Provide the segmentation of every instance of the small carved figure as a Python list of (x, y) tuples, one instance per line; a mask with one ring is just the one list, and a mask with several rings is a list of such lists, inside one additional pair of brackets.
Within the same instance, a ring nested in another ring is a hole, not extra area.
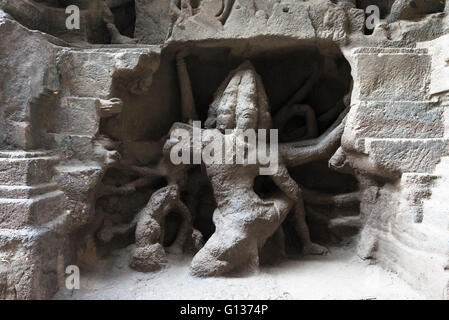
[(169, 9), (169, 13), (171, 18), (171, 22), (168, 33), (167, 38), (167, 39), (171, 37), (174, 27), (179, 23), (184, 20), (193, 15), (193, 9), (190, 0), (170, 0)]
[(229, 16), (231, 13), (235, 0), (222, 0), (222, 7), (220, 11), (217, 15), (219, 21), (224, 25), (229, 17)]
[(386, 21), (390, 23), (399, 20), (410, 20), (419, 18), (424, 16), (424, 15), (443, 11), (445, 6), (445, 1), (439, 0), (396, 0), (393, 4), (389, 15)]

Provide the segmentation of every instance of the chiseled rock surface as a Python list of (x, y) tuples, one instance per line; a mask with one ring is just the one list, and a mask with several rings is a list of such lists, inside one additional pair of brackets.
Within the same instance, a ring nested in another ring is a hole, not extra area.
[(34, 112), (33, 103), (42, 96), (52, 95), (54, 91), (59, 90), (59, 81), (56, 70), (56, 57), (58, 49), (53, 43), (49, 42), (50, 37), (38, 32), (30, 31), (15, 21), (5, 16), (0, 14), (0, 31), (3, 35), (0, 44), (0, 66), (2, 73), (0, 80), (0, 122), (3, 128), (0, 133), (0, 147), (4, 148), (7, 146), (21, 148), (35, 148), (37, 137), (33, 134), (30, 119), (30, 113)]
[(344, 41), (350, 33), (363, 33), (364, 21), (363, 11), (357, 9), (352, 5), (348, 5), (344, 0), (337, 4), (327, 0), (305, 1), (257, 1), (245, 0), (227, 1), (234, 4), (226, 20), (221, 22), (216, 19), (221, 7), (218, 1), (204, 0), (200, 5), (196, 13), (192, 16), (181, 20), (175, 26), (170, 40), (177, 41), (188, 40), (197, 40), (233, 38), (249, 38), (263, 35), (272, 36), (277, 35), (312, 41), (319, 40)]
[[(441, 197), (447, 178), (447, 162), (445, 158), (448, 154), (446, 103), (447, 90), (444, 81), (447, 75), (445, 56), (441, 47), (447, 36), (432, 41), (419, 43), (416, 49), (392, 48), (363, 48), (352, 51), (353, 74), (355, 79), (352, 103), (341, 144), (347, 155), (347, 165), (384, 182), (374, 181), (362, 183), (362, 191), (377, 190), (372, 196), (361, 202), (360, 210), (364, 221), (358, 244), (358, 253), (362, 258), (375, 260), (382, 266), (395, 272), (413, 286), (428, 297), (439, 299), (447, 297), (448, 279), (447, 266), (449, 249), (447, 228), (448, 222)], [(438, 204), (436, 199), (440, 199), (440, 209)]]
[[(138, 48), (80, 50), (62, 46), (64, 42), (40, 32), (28, 30), (2, 12), (0, 19), (0, 29), (2, 33), (0, 63), (2, 70), (0, 97), (1, 147), (9, 149), (18, 148), (19, 150), (0, 151), (0, 254), (2, 259), (0, 263), (0, 297), (8, 299), (49, 299), (57, 290), (66, 264), (75, 257), (70, 246), (68, 235), (92, 220), (93, 195), (105, 169), (117, 156), (105, 149), (97, 140), (102, 112), (101, 108), (112, 91), (114, 77), (117, 73), (140, 69), (141, 57), (147, 55), (157, 63), (159, 53), (157, 48), (144, 47)], [(23, 149), (40, 149), (52, 148), (54, 151), (19, 151)]]
[[(27, 0), (0, 0), (0, 22), (0, 245), (0, 299), (43, 299), (52, 297), (62, 282), (65, 266), (82, 261), (93, 240), (101, 226), (108, 226), (120, 236), (120, 245), (127, 244), (135, 213), (163, 183), (153, 177), (172, 179), (171, 173), (151, 166), (160, 159), (166, 135), (173, 122), (193, 120), (181, 112), (196, 106), (201, 118), (220, 113), (235, 116), (235, 106), (269, 113), (269, 100), (263, 87), (273, 85), (253, 69), (244, 76), (231, 75), (215, 93), (202, 93), (244, 61), (272, 55), (275, 63), (284, 58), (273, 55), (316, 46), (317, 54), (339, 57), (311, 66), (303, 82), (306, 89), (316, 70), (329, 73), (311, 84), (310, 88), (330, 90), (308, 99), (304, 93), (296, 103), (316, 103), (318, 109), (336, 92), (342, 96), (337, 104), (335, 118), (321, 110), (319, 121), (325, 122), (327, 116), (334, 120), (348, 106), (345, 119), (311, 142), (284, 147), (301, 160), (325, 164), (314, 179), (326, 183), (320, 174), (327, 169), (326, 160), (319, 157), (341, 146), (330, 161), (331, 167), (345, 174), (337, 177), (339, 188), (346, 188), (346, 179), (353, 178), (356, 191), (343, 195), (356, 207), (357, 215), (343, 220), (343, 228), (355, 221), (357, 254), (396, 274), (428, 298), (449, 298), (449, 242), (447, 202), (449, 167), (448, 123), (449, 89), (449, 29), (448, 2), (416, 0), (413, 7), (408, 1), (396, 0), (391, 7), (382, 5), (384, 20), (371, 31), (365, 29), (365, 14), (358, 0), (222, 0), (185, 1), (193, 7), (170, 8), (166, 0), (136, 0), (135, 37), (141, 45), (92, 45), (87, 40), (108, 38), (97, 7), (83, 6), (82, 17), (90, 16), (79, 32), (66, 32), (61, 8), (51, 7)], [(245, 267), (259, 267), (259, 252), (281, 224), (291, 206), (298, 204), (301, 193), (287, 171), (283, 177), (288, 184), (276, 183), (289, 198), (280, 208), (267, 198), (263, 200), (254, 192), (255, 168), (205, 167), (209, 175), (181, 187), (189, 198), (193, 218), (206, 214), (208, 208), (215, 207), (209, 239), (201, 250), (201, 236), (191, 266), (192, 274), (203, 276), (221, 275)], [(341, 198), (327, 194), (310, 193), (333, 210), (347, 212)], [(312, 226), (320, 220), (327, 228), (331, 223), (326, 215), (306, 204), (307, 218)], [(143, 260), (155, 255), (165, 265), (164, 238), (140, 256)], [(189, 77), (189, 69), (196, 65), (202, 71), (214, 63), (215, 59), (230, 62), (225, 66), (215, 62), (215, 71)], [(339, 92), (344, 71), (348, 70), (347, 82), (352, 82), (351, 92)], [(198, 194), (211, 197), (205, 206)], [(103, 250), (113, 250), (115, 244), (104, 244)], [(258, 63), (258, 67), (266, 72), (269, 66)], [(203, 281), (189, 276), (192, 284)], [(304, 177), (315, 169), (305, 168)], [(167, 229), (168, 238), (177, 232)], [(349, 63), (346, 70), (338, 60)], [(181, 186), (185, 181), (168, 181)], [(311, 127), (308, 118), (303, 128)], [(276, 291), (271, 297), (282, 298)]]
[(135, 0), (136, 15), (135, 38), (139, 39), (139, 43), (154, 44), (159, 44), (164, 42), (167, 36), (171, 20), (169, 13), (169, 1), (165, 0)]

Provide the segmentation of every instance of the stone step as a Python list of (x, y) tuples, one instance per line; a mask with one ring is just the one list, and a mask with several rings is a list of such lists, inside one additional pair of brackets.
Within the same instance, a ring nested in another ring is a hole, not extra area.
[(66, 251), (65, 243), (62, 236), (48, 228), (34, 227), (27, 227), (22, 229), (4, 229), (0, 228), (0, 267), (2, 275), (6, 276), (8, 280), (2, 290), (9, 290), (11, 295), (10, 298), (23, 300), (46, 299), (50, 299), (58, 288), (58, 275), (62, 276), (65, 269), (62, 263), (64, 255)]
[(63, 191), (65, 192), (68, 199), (82, 202), (89, 201), (85, 198), (93, 193), (104, 172), (103, 167), (96, 165), (90, 166), (81, 164), (76, 164), (56, 167), (55, 180)]
[(53, 156), (53, 152), (49, 151), (34, 151), (28, 152), (30, 151), (14, 150), (11, 151), (7, 150), (0, 150), (0, 158), (9, 158), (26, 159), (31, 158), (48, 157)]
[(378, 47), (372, 48), (357, 48), (353, 50), (353, 54), (355, 62), (354, 69), (357, 70), (354, 76), (354, 82), (358, 85), (354, 86), (353, 101), (361, 100), (370, 101), (424, 101), (430, 98), (428, 91), (430, 81), (431, 67), (431, 57), (426, 48), (382, 48)]
[(62, 100), (60, 104), (53, 109), (53, 132), (61, 134), (88, 135), (96, 135), (99, 129), (100, 117), (97, 105), (97, 98), (79, 97), (67, 97)]
[(54, 144), (54, 148), (58, 150), (61, 157), (65, 160), (76, 159), (82, 161), (91, 161), (96, 159), (95, 148), (93, 142), (96, 136), (90, 135), (61, 134), (52, 133), (48, 135), (52, 137)]
[[(67, 96), (94, 97), (104, 98), (109, 96), (112, 87), (113, 73), (119, 69), (126, 69), (131, 70), (136, 68), (141, 61), (141, 56), (152, 54), (151, 60), (158, 65), (159, 61), (159, 52), (149, 48), (117, 48), (114, 52), (105, 50), (88, 49), (86, 50), (70, 50), (66, 51), (60, 56), (59, 63), (61, 74), (61, 82), (71, 84), (67, 91), (62, 93)], [(72, 68), (67, 68), (68, 64)]]
[(0, 199), (0, 228), (13, 229), (18, 229), (33, 225), (41, 225), (49, 222), (63, 213), (63, 203), (65, 199), (64, 192), (57, 190), (35, 196), (28, 199), (14, 199), (4, 198)]
[(20, 185), (29, 186), (45, 183), (50, 181), (54, 173), (53, 167), (58, 163), (59, 158), (55, 156), (25, 157), (20, 157), (16, 154), (8, 154), (11, 156), (7, 158), (6, 157), (0, 158), (0, 185), (16, 186)]
[(365, 138), (365, 151), (376, 165), (382, 168), (395, 172), (426, 173), (432, 173), (442, 157), (449, 155), (449, 147), (448, 140), (443, 138), (427, 139), (387, 139)]
[(45, 183), (37, 185), (29, 186), (16, 186), (0, 185), (0, 199), (4, 198), (9, 199), (29, 199), (36, 196), (58, 190), (58, 187), (56, 183)]
[(356, 139), (363, 138), (419, 138), (423, 139), (428, 138), (443, 138), (445, 134), (444, 112), (444, 108), (432, 101), (406, 102), (370, 101), (362, 101), (352, 106), (350, 115), (351, 121), (352, 133)]
[(404, 184), (412, 186), (419, 185), (426, 185), (426, 186), (433, 183), (436, 179), (440, 178), (440, 176), (435, 174), (425, 173), (416, 173), (404, 172), (402, 175), (401, 180), (401, 184)]
[(402, 191), (401, 202), (401, 211), (406, 213), (407, 216), (411, 216), (414, 223), (420, 223), (423, 221), (424, 215), (423, 205), (424, 201), (430, 198), (432, 194), (432, 188), (437, 180), (440, 176), (434, 174), (420, 173), (403, 173), (401, 179), (401, 187)]

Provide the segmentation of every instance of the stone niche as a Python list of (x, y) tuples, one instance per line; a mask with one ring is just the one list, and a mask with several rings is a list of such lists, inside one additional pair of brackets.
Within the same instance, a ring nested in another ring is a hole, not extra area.
[[(347, 251), (358, 261), (364, 261), (395, 274), (426, 298), (448, 298), (449, 218), (447, 200), (449, 153), (447, 135), (449, 18), (446, 4), (440, 1), (416, 1), (416, 7), (404, 6), (405, 1), (372, 1), (381, 8), (381, 23), (367, 32), (364, 10), (370, 1), (336, 0), (291, 1), (287, 0), (159, 0), (76, 1), (81, 10), (81, 29), (71, 33), (64, 28), (66, 1), (0, 0), (0, 227), (0, 299), (47, 299), (64, 290), (65, 267), (76, 264), (84, 272), (102, 269), (117, 254), (122, 258), (113, 268), (124, 269), (123, 273), (152, 272), (165, 268), (174, 256), (187, 259), (193, 277), (248, 275), (260, 267), (280, 265), (287, 258), (329, 253), (327, 248)], [(202, 121), (202, 129), (214, 130), (226, 138), (222, 128), (278, 129), (281, 167), (273, 176), (261, 176), (250, 166), (173, 165), (166, 154), (174, 146), (170, 134), (176, 129), (192, 130), (192, 120)]]
[[(276, 115), (309, 79), (314, 78), (314, 85), (302, 102), (313, 109), (317, 119), (317, 135), (323, 134), (334, 123), (345, 108), (344, 99), (349, 100), (352, 86), (351, 67), (339, 48), (329, 41), (319, 44), (288, 39), (265, 39), (207, 41), (189, 46), (188, 55), (185, 59), (199, 120), (203, 123), (207, 121), (209, 108), (217, 90), (229, 74), (245, 61), (250, 61), (260, 76), (271, 106), (271, 115), (274, 120), (273, 128), (281, 130), (280, 142), (289, 143), (297, 136), (303, 136), (307, 122), (305, 115), (293, 114), (276, 121)], [(134, 229), (118, 228), (134, 220), (135, 216), (148, 202), (153, 192), (167, 185), (166, 179), (158, 178), (150, 179), (134, 193), (125, 191), (140, 175), (129, 168), (133, 166), (155, 166), (161, 155), (160, 149), (173, 122), (181, 120), (181, 100), (178, 75), (176, 71), (176, 54), (182, 46), (173, 43), (162, 50), (159, 69), (153, 74), (151, 86), (141, 92), (135, 93), (132, 83), (141, 80), (142, 74), (138, 72), (129, 72), (114, 79), (112, 94), (124, 101), (124, 108), (119, 117), (102, 119), (100, 134), (107, 135), (121, 143), (121, 154), (127, 165), (120, 167), (114, 166), (105, 173), (103, 185), (119, 187), (113, 195), (101, 193), (97, 201), (97, 212), (103, 212), (106, 223), (117, 226), (117, 239), (109, 237), (107, 242), (97, 239), (97, 246), (106, 253), (112, 250), (134, 242)], [(337, 172), (328, 168), (327, 160), (326, 156), (307, 164), (289, 167), (290, 175), (304, 188), (306, 209), (310, 214), (310, 226), (312, 239), (325, 244), (345, 244), (357, 234), (360, 227), (359, 202), (355, 198), (342, 206), (333, 204), (331, 197), (340, 194), (355, 194), (358, 190), (358, 182), (352, 175)], [(188, 179), (202, 179), (201, 201), (195, 205), (196, 216), (192, 225), (202, 233), (205, 241), (212, 235), (215, 229), (212, 218), (216, 205), (211, 187), (204, 172), (199, 168), (193, 168)], [(180, 218), (171, 213), (167, 218), (164, 244), (168, 246), (172, 244), (180, 224)], [(256, 179), (254, 190), (260, 195), (269, 194), (278, 188), (266, 177), (261, 176)], [(287, 251), (300, 252), (302, 243), (286, 221)], [(115, 227), (103, 227), (98, 232), (104, 234)], [(274, 40), (278, 48), (269, 48)], [(186, 190), (186, 198), (195, 197)], [(263, 258), (269, 261), (274, 260), (269, 256)], [(318, 199), (320, 192), (324, 199)], [(279, 258), (274, 254), (272, 258)]]

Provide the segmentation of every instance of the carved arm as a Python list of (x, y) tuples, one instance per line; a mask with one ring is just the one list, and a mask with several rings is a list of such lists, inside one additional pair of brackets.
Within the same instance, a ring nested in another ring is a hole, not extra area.
[(334, 124), (323, 134), (319, 137), (315, 139), (289, 143), (283, 143), (279, 144), (279, 152), (286, 166), (296, 166), (300, 165), (321, 159), (324, 159), (328, 157), (337, 150), (341, 143), (341, 139), (344, 129), (347, 111), (344, 111)]
[(178, 77), (181, 93), (182, 110), (183, 122), (190, 122), (198, 119), (195, 108), (195, 105), (192, 88), (190, 79), (185, 61), (187, 53), (186, 51), (181, 51), (177, 56), (177, 65)]

